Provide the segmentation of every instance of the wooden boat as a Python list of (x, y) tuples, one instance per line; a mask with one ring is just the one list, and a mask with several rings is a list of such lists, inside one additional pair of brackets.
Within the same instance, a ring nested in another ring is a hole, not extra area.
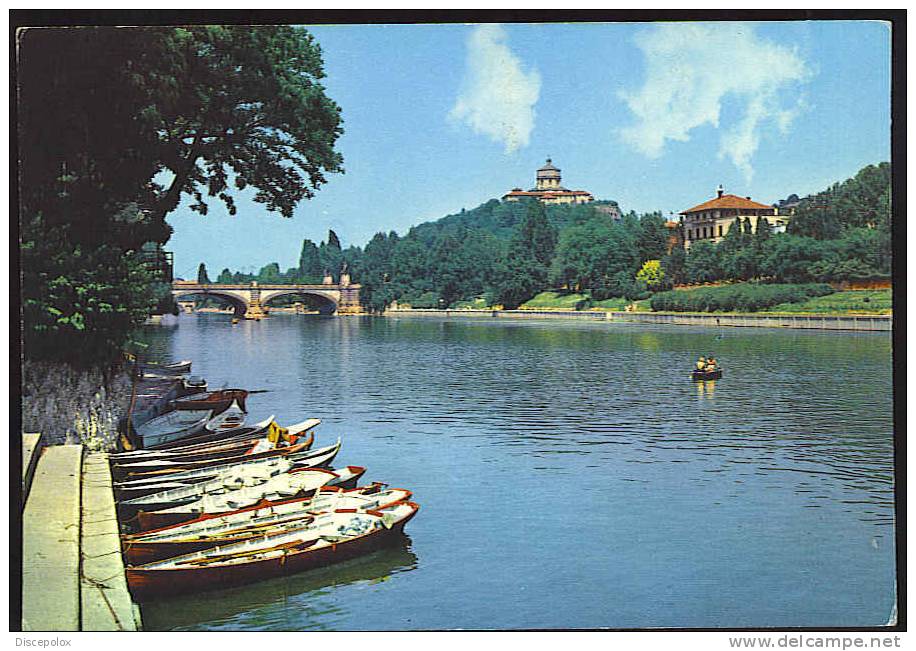
[(149, 446), (144, 450), (139, 450), (135, 452), (145, 452), (171, 450), (179, 448), (184, 448), (191, 445), (208, 444), (220, 441), (224, 441), (251, 435), (266, 431), (270, 423), (261, 421), (263, 422), (243, 427), (236, 430), (224, 431), (211, 431), (204, 428), (199, 433), (181, 440), (174, 441), (154, 446)]
[[(314, 468), (329, 465), (339, 451), (341, 444), (339, 438), (337, 444), (314, 450), (295, 453), (284, 457), (260, 459), (238, 463), (223, 464), (167, 474), (148, 473), (149, 476), (135, 475), (136, 479), (114, 483), (114, 489), (119, 499), (119, 508), (126, 512), (134, 507), (141, 508), (159, 508), (192, 500), (207, 492), (199, 489), (199, 485), (209, 486), (214, 483), (227, 488), (258, 485), (275, 475), (288, 472), (295, 467)], [(175, 483), (182, 485), (176, 488)]]
[(198, 393), (174, 399), (171, 404), (175, 410), (191, 410), (210, 409), (215, 413), (219, 413), (230, 406), (235, 400), (243, 411), (247, 411), (245, 401), (248, 395), (248, 391), (243, 389), (222, 389), (215, 391)]
[(692, 370), (692, 379), (695, 381), (716, 380), (722, 377), (722, 368), (717, 368), (716, 370), (710, 371)]
[(148, 370), (155, 373), (167, 374), (170, 373), (185, 374), (190, 372), (192, 364), (191, 360), (182, 360), (182, 361), (170, 363), (162, 363), (151, 361), (139, 362), (138, 367), (144, 371)]
[(256, 505), (271, 506), (291, 498), (309, 496), (326, 487), (353, 488), (366, 470), (363, 466), (347, 466), (339, 469), (303, 468), (274, 476), (258, 486), (231, 487), (212, 485), (207, 492), (190, 501), (158, 509), (145, 508), (137, 512), (136, 526), (142, 532), (196, 519), (204, 515), (223, 515)]
[(156, 597), (239, 585), (325, 566), (371, 552), (399, 539), (407, 522), (418, 512), (420, 506), (408, 501), (365, 512), (343, 509), (320, 515), (301, 528), (208, 549), (143, 565), (127, 567), (127, 578), (130, 591), (136, 600), (143, 601)]
[(213, 411), (210, 419), (205, 426), (206, 430), (212, 432), (229, 432), (236, 431), (244, 427), (246, 413), (235, 400), (230, 405), (219, 412)]
[[(139, 462), (188, 462), (217, 459), (222, 457), (255, 452), (257, 446), (266, 443), (270, 446), (269, 427), (263, 427), (251, 434), (247, 433), (248, 427), (245, 435), (233, 435), (211, 442), (162, 450), (142, 450), (110, 456), (109, 460), (114, 474), (120, 474), (130, 466)], [(286, 437), (290, 443), (296, 443), (305, 436), (313, 436), (312, 429), (321, 422), (317, 419), (310, 419), (282, 429), (287, 433)], [(272, 417), (267, 423), (273, 422)]]
[(408, 489), (386, 488), (383, 484), (374, 483), (368, 486), (345, 490), (335, 486), (322, 488), (309, 496), (274, 502), (262, 502), (254, 506), (219, 515), (206, 514), (185, 522), (122, 537), (125, 558), (128, 564), (141, 564), (197, 551), (218, 545), (224, 545), (301, 526), (303, 519), (311, 519), (315, 514), (342, 509), (354, 509), (361, 511), (384, 508), (395, 503), (409, 500), (412, 494)]
[(314, 432), (310, 433), (304, 437), (297, 437), (294, 443), (277, 447), (271, 447), (262, 451), (254, 451), (264, 439), (261, 435), (253, 439), (247, 438), (216, 446), (217, 449), (180, 456), (135, 460), (129, 463), (121, 463), (112, 466), (112, 473), (119, 479), (135, 476), (139, 473), (149, 473), (154, 472), (171, 473), (216, 465), (221, 465), (277, 456), (286, 456), (309, 449), (314, 441)]
[(180, 440), (194, 435), (204, 430), (211, 417), (211, 411), (196, 410), (194, 411), (172, 411), (152, 419), (141, 425), (135, 425), (134, 430), (142, 447), (148, 447)]
[[(213, 440), (176, 446), (168, 448), (142, 449), (109, 455), (109, 462), (113, 467), (131, 463), (141, 460), (161, 459), (206, 458), (207, 453), (212, 453), (217, 456), (226, 449), (244, 445), (249, 441), (254, 442), (263, 438), (275, 417), (271, 416), (266, 419), (245, 428), (239, 433), (232, 433)], [(301, 428), (296, 434), (296, 436), (320, 423), (319, 419), (310, 419), (290, 426), (286, 429)]]

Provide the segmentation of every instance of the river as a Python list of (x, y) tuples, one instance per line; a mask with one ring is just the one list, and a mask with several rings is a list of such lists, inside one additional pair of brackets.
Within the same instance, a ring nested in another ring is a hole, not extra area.
[[(236, 589), (145, 604), (141, 610), (146, 630), (356, 630), (706, 627), (875, 626), (887, 622), (894, 601), (895, 557), (891, 340), (889, 334), (541, 321), (274, 315), (263, 321), (232, 324), (226, 314), (181, 315), (178, 327), (147, 327), (144, 332), (151, 357), (194, 360), (193, 372), (217, 387), (225, 385), (269, 390), (248, 398), (252, 421), (274, 414), (282, 424), (319, 416), (316, 447), (344, 439), (336, 465), (366, 465), (365, 479), (411, 489), (421, 508), (399, 546), (336, 566)], [(723, 380), (693, 384), (687, 375), (698, 355), (712, 353), (724, 365)]]

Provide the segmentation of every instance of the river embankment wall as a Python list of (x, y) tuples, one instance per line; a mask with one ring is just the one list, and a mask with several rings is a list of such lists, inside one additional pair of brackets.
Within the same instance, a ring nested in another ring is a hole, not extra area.
[(400, 309), (386, 312), (384, 316), (393, 317), (485, 318), (538, 319), (555, 319), (605, 321), (658, 324), (740, 327), (759, 327), (859, 331), (892, 331), (892, 315), (786, 315), (628, 312), (537, 310), (440, 310)]

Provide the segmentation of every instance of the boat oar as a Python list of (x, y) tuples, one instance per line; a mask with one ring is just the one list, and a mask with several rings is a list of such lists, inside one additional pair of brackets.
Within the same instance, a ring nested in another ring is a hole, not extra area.
[(309, 524), (314, 520), (314, 516), (310, 515), (304, 515), (302, 516), (260, 524), (248, 525), (214, 534), (202, 534), (195, 537), (173, 540), (167, 542), (185, 542), (216, 541), (227, 538), (232, 538), (242, 536), (250, 536), (269, 529), (303, 521), (302, 524)]
[(177, 565), (185, 565), (189, 564), (202, 565), (218, 563), (227, 561), (281, 550), (290, 551), (301, 547), (312, 546), (318, 539), (306, 540), (308, 541), (298, 540), (266, 548), (259, 548), (230, 554), (226, 554), (200, 559), (189, 559), (174, 563)]

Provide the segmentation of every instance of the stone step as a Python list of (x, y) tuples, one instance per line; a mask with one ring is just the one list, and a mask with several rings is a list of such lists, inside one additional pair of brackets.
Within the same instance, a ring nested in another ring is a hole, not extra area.
[(81, 538), (82, 572), (80, 579), (80, 590), (82, 609), (81, 631), (137, 631), (139, 627), (128, 590), (125, 576), (112, 488), (112, 480), (107, 457), (104, 453), (88, 453), (84, 458), (82, 470), (82, 527)]
[(82, 445), (60, 445), (46, 447), (39, 458), (23, 513), (22, 631), (78, 631), (80, 627), (80, 587), (79, 582), (80, 560), (80, 510)]

